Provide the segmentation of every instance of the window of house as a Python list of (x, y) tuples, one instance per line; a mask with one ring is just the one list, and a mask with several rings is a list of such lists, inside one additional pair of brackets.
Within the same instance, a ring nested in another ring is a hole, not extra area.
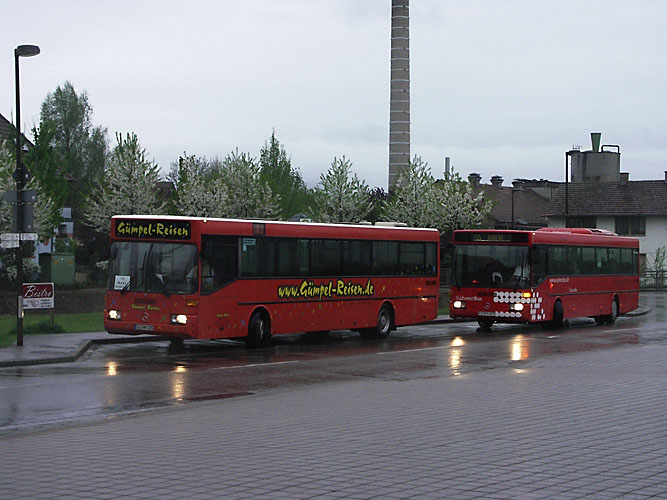
[(568, 217), (567, 227), (574, 228), (596, 228), (596, 217), (589, 216), (587, 217), (573, 217)]
[(620, 235), (646, 235), (646, 216), (617, 216), (615, 219), (615, 232)]

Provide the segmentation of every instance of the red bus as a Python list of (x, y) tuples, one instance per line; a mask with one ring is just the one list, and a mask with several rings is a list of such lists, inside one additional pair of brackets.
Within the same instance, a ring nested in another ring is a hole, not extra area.
[(494, 230), (455, 230), (453, 237), (454, 247), (452, 285), (450, 291), (450, 317), (476, 319), (481, 328), (487, 330), (495, 323), (540, 323), (545, 327), (560, 327), (564, 319), (579, 317), (593, 317), (599, 324), (615, 322), (617, 315), (637, 309), (639, 294), (639, 243), (637, 238), (622, 237), (605, 230), (579, 228), (544, 228), (534, 231)]
[(370, 338), (385, 338), (395, 327), (433, 320), (438, 313), (439, 273), (439, 232), (433, 229), (195, 218), (163, 216), (114, 216), (111, 221), (111, 242), (105, 310), (105, 330), (115, 334), (151, 334), (169, 337), (176, 342), (188, 339), (244, 338), (248, 347), (266, 345), (273, 334), (350, 329)]

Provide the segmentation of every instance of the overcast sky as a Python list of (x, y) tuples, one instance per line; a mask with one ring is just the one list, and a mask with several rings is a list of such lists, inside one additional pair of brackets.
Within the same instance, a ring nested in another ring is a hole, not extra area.
[[(164, 171), (183, 153), (222, 158), (236, 147), (256, 157), (273, 130), (311, 188), (336, 156), (350, 158), (355, 172), (371, 186), (387, 187), (391, 0), (373, 0), (63, 1), (0, 0), (2, 19), (0, 31), (0, 113), (13, 121), (15, 108), (13, 48), (21, 44), (39, 44), (41, 55), (20, 60), (22, 123), (29, 128), (39, 122), (40, 105), (48, 93), (69, 80), (78, 92), (85, 91), (93, 108), (93, 124), (107, 127), (112, 146), (117, 132), (133, 132)], [(564, 180), (564, 152), (576, 144), (590, 150), (590, 131), (602, 131), (602, 144), (620, 145), (622, 171), (630, 172), (630, 180), (662, 179), (667, 168), (667, 65), (665, 61), (667, 0), (410, 0), (411, 71), (411, 151), (427, 161), (435, 177), (442, 177), (445, 155), (463, 177), (477, 171), (487, 183), (492, 175), (502, 175), (507, 186), (513, 177)]]

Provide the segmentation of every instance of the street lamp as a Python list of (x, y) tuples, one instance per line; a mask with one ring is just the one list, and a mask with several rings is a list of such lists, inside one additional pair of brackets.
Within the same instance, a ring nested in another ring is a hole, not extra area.
[(514, 212), (515, 214), (514, 205), (514, 197), (515, 193), (520, 191), (524, 191), (523, 186), (523, 182), (519, 180), (515, 180), (512, 184), (513, 184), (511, 195), (511, 229), (515, 229), (515, 225), (514, 220), (515, 222)]
[(569, 227), (569, 201), (568, 197), (569, 177), (569, 169), (570, 159), (571, 155), (575, 153), (577, 149), (573, 149), (565, 152), (565, 227)]
[[(16, 181), (17, 227), (17, 232), (22, 234), (24, 225), (23, 216), (23, 206), (22, 195), (24, 187), (26, 174), (21, 159), (22, 150), (20, 110), (19, 60), (20, 57), (30, 57), (38, 55), (40, 51), (39, 47), (35, 45), (19, 45), (14, 49), (15, 65), (16, 118), (16, 164), (15, 177)], [(16, 251), (17, 275), (18, 288), (17, 303), (17, 346), (23, 346), (23, 305), (22, 301), (23, 291), (23, 261), (22, 242), (20, 236)]]

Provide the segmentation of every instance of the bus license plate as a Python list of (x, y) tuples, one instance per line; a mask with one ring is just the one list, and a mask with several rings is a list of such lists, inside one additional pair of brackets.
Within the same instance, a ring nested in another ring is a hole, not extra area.
[(154, 326), (149, 324), (135, 324), (135, 330), (144, 331), (154, 331)]

